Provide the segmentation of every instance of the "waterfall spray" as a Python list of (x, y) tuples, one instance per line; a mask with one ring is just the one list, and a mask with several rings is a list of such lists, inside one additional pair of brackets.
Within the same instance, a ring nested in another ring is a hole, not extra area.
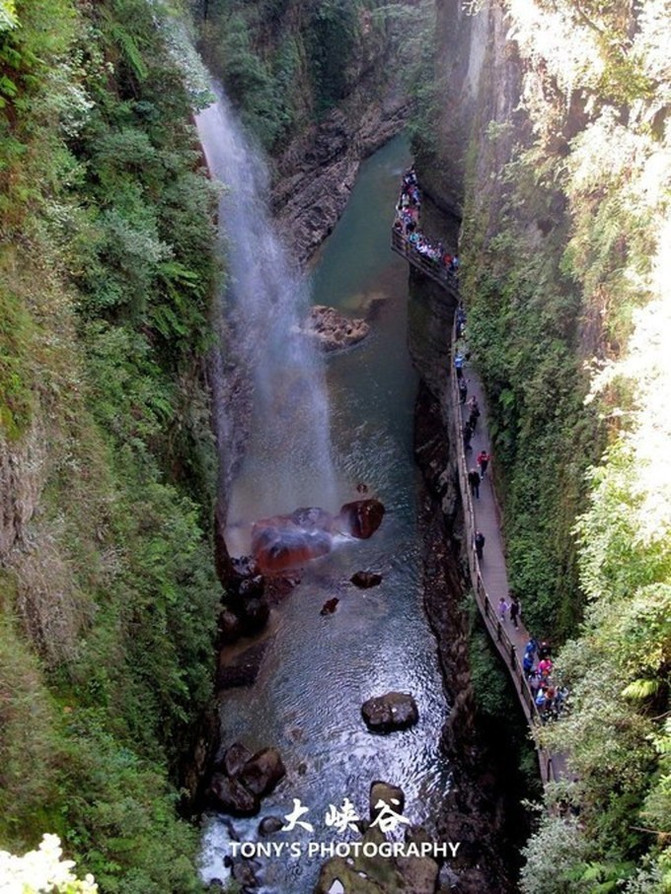
[(245, 135), (225, 96), (217, 89), (218, 101), (197, 115), (198, 130), (210, 170), (223, 185), (218, 219), (225, 245), (229, 276), (224, 293), (220, 296), (218, 314), (225, 315), (232, 330), (236, 357), (246, 368), (254, 390), (250, 438), (230, 502), (229, 523), (243, 525), (258, 517), (288, 511), (300, 505), (334, 506), (336, 499), (335, 475), (331, 455), (328, 404), (323, 361), (311, 340), (298, 332), (309, 310), (309, 291), (307, 283), (292, 264), (273, 225), (268, 209), (269, 175), (262, 157)]

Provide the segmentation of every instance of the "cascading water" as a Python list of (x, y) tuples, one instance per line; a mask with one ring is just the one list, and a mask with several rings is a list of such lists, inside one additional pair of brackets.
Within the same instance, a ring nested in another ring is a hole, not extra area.
[[(360, 347), (330, 358), (327, 371), (334, 462), (342, 489), (335, 503), (357, 498), (356, 484), (363, 481), (388, 509), (382, 525), (370, 540), (354, 542), (301, 569), (301, 582), (273, 615), (261, 641), (250, 648), (263, 651), (255, 681), (241, 688), (228, 688), (221, 697), (220, 732), (224, 749), (239, 740), (253, 751), (270, 745), (279, 748), (288, 773), (274, 792), (263, 800), (261, 816), (241, 820), (214, 813), (206, 819), (202, 858), (203, 879), (226, 879), (234, 841), (273, 843), (281, 852), (253, 865), (263, 894), (306, 894), (313, 891), (323, 857), (308, 854), (309, 843), (337, 844), (342, 835), (324, 822), (331, 805), (339, 808), (348, 797), (361, 818), (368, 817), (369, 785), (379, 778), (403, 787), (406, 800), (404, 814), (411, 822), (431, 825), (449, 786), (450, 770), (440, 755), (439, 742), (447, 711), (435, 654), (435, 643), (422, 612), (421, 538), (417, 525), (416, 484), (412, 445), (412, 421), (416, 379), (406, 347), (407, 267), (389, 251), (389, 216), (408, 155), (407, 145), (397, 141), (366, 162), (343, 219), (326, 245), (314, 279), (315, 300), (357, 315), (372, 303), (376, 308), (372, 335)], [(315, 415), (320, 431), (309, 431), (304, 416), (301, 427), (287, 433), (299, 451), (311, 451), (314, 474), (299, 464), (298, 477), (287, 484), (280, 476), (297, 474), (284, 442), (271, 449), (264, 437), (248, 445), (252, 471), (242, 470), (243, 485), (233, 485), (246, 498), (253, 493), (261, 512), (273, 514), (311, 503), (333, 509), (325, 495), (334, 477), (326, 462), (328, 447), (323, 408)], [(391, 690), (413, 693), (421, 717), (416, 727), (384, 736), (369, 734), (360, 716), (363, 701)], [(245, 339), (267, 331), (263, 315), (272, 313), (280, 336), (275, 346), (279, 353), (304, 309), (279, 308), (276, 284), (266, 290), (276, 301), (253, 325), (235, 273), (235, 313), (243, 316)], [(230, 135), (213, 108), (199, 122), (212, 167), (235, 186), (245, 177), (237, 166), (227, 174), (216, 157)], [(271, 816), (286, 820), (295, 798), (300, 800), (313, 831), (300, 828), (263, 838), (258, 830), (260, 818)], [(234, 192), (221, 213), (230, 241), (247, 240)], [(266, 223), (259, 229), (257, 197), (245, 211), (252, 235), (246, 266), (255, 266)], [(349, 582), (352, 574), (365, 568), (382, 574), (382, 584), (360, 592)], [(277, 424), (272, 415), (282, 408), (266, 404), (266, 415), (256, 412), (255, 427)], [(258, 508), (234, 495), (239, 517), (255, 519)], [(324, 618), (319, 611), (326, 600), (339, 600), (336, 613)], [(355, 842), (360, 833), (348, 830), (343, 836)], [(310, 374), (312, 384), (322, 381), (318, 371)], [(286, 280), (301, 289), (290, 271)], [(236, 248), (230, 245), (230, 257), (235, 262)], [(269, 253), (279, 249), (272, 239)], [(267, 483), (269, 495), (257, 487)]]
[(335, 508), (336, 489), (329, 434), (329, 419), (323, 365), (311, 340), (299, 332), (309, 310), (309, 290), (304, 279), (294, 270), (270, 220), (267, 203), (269, 176), (262, 158), (246, 137), (225, 96), (218, 90), (218, 101), (197, 115), (197, 126), (211, 173), (224, 185), (219, 208), (220, 230), (225, 233), (229, 280), (221, 308), (232, 328), (233, 337), (228, 349), (235, 352), (235, 362), (244, 364), (254, 387), (249, 444), (230, 499), (227, 540), (234, 553), (249, 550), (245, 526), (254, 519), (312, 505)]

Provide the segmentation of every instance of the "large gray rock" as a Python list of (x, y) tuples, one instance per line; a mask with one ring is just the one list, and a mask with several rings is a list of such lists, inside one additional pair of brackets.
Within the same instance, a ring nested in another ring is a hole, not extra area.
[(416, 702), (410, 694), (397, 692), (390, 692), (380, 696), (371, 698), (362, 705), (362, 715), (369, 729), (375, 732), (384, 733), (407, 728), (416, 724), (419, 718)]

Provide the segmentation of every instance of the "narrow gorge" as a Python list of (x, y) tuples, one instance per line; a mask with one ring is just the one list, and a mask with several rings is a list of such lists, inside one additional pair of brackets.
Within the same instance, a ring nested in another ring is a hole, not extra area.
[[(604, 4), (583, 0), (398, 0), (199, 0), (191, 4), (137, 0), (0, 0), (0, 890), (175, 893), (346, 894), (473, 892), (666, 894), (671, 883), (669, 765), (671, 479), (663, 461), (671, 424), (663, 399), (671, 371), (665, 354), (670, 305), (664, 246), (669, 227), (669, 9), (666, 0)], [(471, 593), (469, 512), (458, 474), (462, 411), (450, 385), (455, 350), (460, 352), (459, 378), (479, 377), (489, 427), (477, 437), (491, 455), (488, 476), (504, 545), (509, 594), (522, 606), (522, 622), (550, 661), (551, 679), (530, 667), (542, 694), (561, 688), (566, 710), (544, 713), (532, 737)], [(537, 747), (562, 753), (561, 781), (540, 785)], [(61, 856), (74, 860), (79, 882), (46, 881)], [(451, 343), (457, 309), (460, 341)]]

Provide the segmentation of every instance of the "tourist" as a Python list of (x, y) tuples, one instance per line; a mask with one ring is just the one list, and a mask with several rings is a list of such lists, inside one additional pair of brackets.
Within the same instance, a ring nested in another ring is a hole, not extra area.
[(479, 498), (480, 475), (477, 469), (471, 469), (468, 474), (468, 480), (471, 490), (472, 495), (477, 499)]
[(459, 396), (460, 404), (465, 404), (468, 392), (468, 388), (465, 380), (463, 377), (459, 379), (458, 384)]
[(469, 418), (470, 423), (473, 430), (475, 431), (477, 421), (481, 414), (480, 411), (477, 399), (475, 396), (472, 396), (468, 404), (470, 409)]
[(463, 427), (462, 431), (464, 447), (464, 451), (468, 452), (472, 450), (471, 442), (472, 434), (472, 429), (467, 421)]
[(484, 479), (489, 462), (491, 459), (491, 455), (487, 453), (487, 451), (483, 449), (478, 455), (477, 459), (477, 463), (480, 470), (481, 478)]
[(461, 353), (457, 352), (454, 358), (454, 365), (456, 372), (457, 378), (460, 379), (463, 377), (463, 370), (464, 358)]
[[(462, 337), (464, 333), (466, 322), (466, 315), (462, 307), (459, 306), (456, 313), (456, 338), (458, 339)], [(452, 257), (446, 254), (446, 258), (448, 257)]]
[(530, 637), (529, 640), (524, 648), (524, 654), (529, 655), (533, 658), (538, 648), (538, 645), (533, 637)]
[(485, 538), (483, 534), (477, 529), (474, 536), (474, 546), (478, 560), (483, 560), (483, 553), (485, 542)]
[(498, 611), (499, 617), (502, 622), (505, 621), (506, 614), (508, 610), (508, 605), (504, 597), (502, 595), (499, 600), (498, 607)]
[(518, 619), (520, 612), (520, 604), (516, 597), (513, 596), (510, 603), (510, 618), (513, 624), (516, 629), (518, 628)]

